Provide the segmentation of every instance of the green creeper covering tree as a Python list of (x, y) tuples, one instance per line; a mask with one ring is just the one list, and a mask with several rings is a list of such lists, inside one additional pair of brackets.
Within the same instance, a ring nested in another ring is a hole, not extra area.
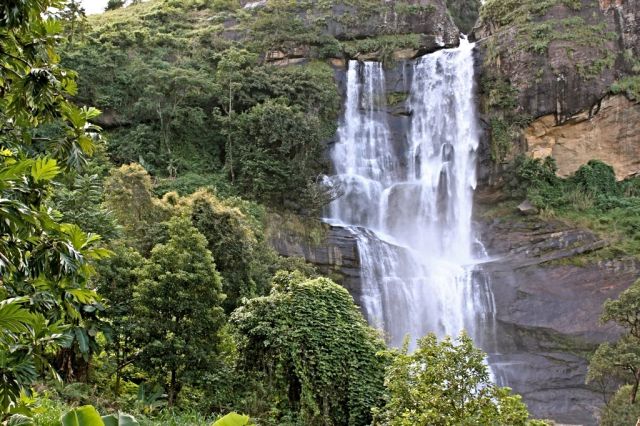
[(249, 372), (260, 374), (268, 385), (267, 397), (272, 408), (292, 415), (305, 425), (367, 425), (371, 423), (371, 408), (379, 404), (383, 395), (383, 376), (386, 359), (378, 355), (385, 347), (377, 332), (368, 326), (348, 292), (342, 287), (325, 278), (308, 279), (298, 272), (279, 272), (274, 279), (274, 288), (269, 296), (253, 299), (233, 313), (232, 322), (238, 333), (241, 365)]
[(225, 297), (222, 291), (220, 275), (216, 272), (214, 261), (204, 236), (193, 227), (189, 218), (178, 216), (169, 220), (168, 231), (169, 238), (166, 244), (158, 244), (152, 249), (150, 258), (140, 270), (140, 279), (135, 296), (135, 315), (139, 325), (136, 335), (136, 341), (141, 349), (136, 364), (167, 389), (169, 406), (173, 406), (183, 385), (189, 383), (198, 383), (210, 369), (214, 368), (220, 340), (220, 330), (226, 320), (221, 304)]
[(433, 333), (419, 340), (415, 352), (409, 353), (407, 340), (402, 350), (394, 354), (393, 361), (388, 369), (385, 382), (388, 393), (386, 404), (382, 409), (377, 410), (375, 424), (393, 426), (438, 425), (545, 425), (545, 422), (528, 420), (529, 414), (519, 395), (511, 395), (509, 388), (500, 388), (491, 382), (487, 366), (484, 362), (485, 354), (474, 346), (470, 337), (463, 332), (455, 342), (448, 337), (439, 342)]

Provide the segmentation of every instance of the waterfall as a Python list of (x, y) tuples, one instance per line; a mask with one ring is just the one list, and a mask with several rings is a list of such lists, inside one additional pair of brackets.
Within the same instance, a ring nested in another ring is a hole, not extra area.
[(459, 48), (439, 51), (406, 64), (412, 68), (409, 79), (409, 130), (403, 141), (392, 140), (386, 107), (387, 84), (382, 63), (349, 61), (347, 74), (345, 111), (331, 155), (336, 173), (329, 181), (343, 193), (328, 207), (327, 222), (348, 228), (357, 237), (362, 273), (362, 295), (360, 303), (369, 322), (384, 331), (390, 344), (398, 347), (407, 333), (414, 339), (433, 331), (439, 336), (456, 335), (464, 328), (474, 337), (492, 311), (493, 300), (485, 280), (480, 279), (476, 266), (481, 258), (472, 230), (472, 199), (476, 181), (476, 151), (479, 141), (476, 112), (473, 98), (474, 86), (473, 45), (463, 39)]

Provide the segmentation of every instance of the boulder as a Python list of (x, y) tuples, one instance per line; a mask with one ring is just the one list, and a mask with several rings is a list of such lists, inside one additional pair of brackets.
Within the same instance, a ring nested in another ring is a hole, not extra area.
[(535, 215), (538, 213), (538, 209), (528, 200), (525, 200), (517, 206), (517, 208), (520, 214), (525, 215)]

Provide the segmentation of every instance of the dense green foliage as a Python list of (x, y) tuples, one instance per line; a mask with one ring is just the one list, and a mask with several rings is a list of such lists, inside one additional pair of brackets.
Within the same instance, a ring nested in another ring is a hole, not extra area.
[(366, 323), (346, 290), (325, 278), (307, 279), (301, 273), (283, 273), (275, 276), (273, 290), (269, 296), (253, 299), (233, 313), (232, 321), (240, 337), (239, 348), (243, 365), (265, 376), (275, 392), (270, 395), (269, 404), (287, 414), (299, 410), (299, 421), (306, 425), (365, 425), (371, 423), (371, 408), (379, 404), (382, 397), (385, 359), (377, 354), (385, 347), (382, 341)]
[(612, 86), (610, 91), (614, 94), (618, 94), (622, 93), (628, 98), (633, 101), (640, 101), (640, 75), (633, 75), (631, 76), (627, 76), (616, 82)]
[(607, 300), (604, 305), (601, 319), (603, 323), (613, 322), (624, 329), (624, 333), (615, 343), (604, 343), (600, 345), (591, 359), (587, 381), (599, 383), (605, 392), (613, 385), (624, 384), (616, 393), (603, 410), (602, 425), (621, 425), (636, 421), (640, 410), (637, 395), (640, 384), (640, 279), (626, 290), (615, 300)]
[(249, 298), (267, 293), (268, 285), (263, 269), (269, 261), (275, 261), (275, 257), (266, 246), (261, 229), (251, 223), (247, 217), (240, 209), (220, 200), (210, 192), (200, 190), (185, 199), (193, 224), (207, 238), (207, 247), (213, 254), (216, 264), (216, 270), (220, 273), (223, 280), (226, 297), (225, 306), (228, 313), (237, 307), (241, 298)]
[(610, 246), (595, 253), (595, 256), (608, 258), (624, 255), (637, 256), (640, 252), (640, 218), (636, 213), (640, 207), (640, 199), (639, 182), (637, 178), (631, 178), (617, 183), (613, 168), (597, 160), (590, 161), (569, 178), (563, 179), (556, 176), (556, 168), (552, 157), (541, 160), (521, 156), (514, 161), (511, 178), (507, 185), (511, 196), (517, 199), (527, 198), (530, 202), (548, 216), (555, 216), (590, 228), (609, 240)]
[[(172, 2), (156, 0), (110, 12), (91, 21), (90, 29), (65, 50), (65, 63), (80, 71), (79, 100), (83, 103), (95, 104), (105, 111), (101, 121), (109, 137), (108, 155), (116, 163), (140, 162), (156, 176), (184, 179), (194, 173), (201, 175), (200, 184), (215, 185), (218, 189), (277, 205), (286, 200), (293, 209), (300, 209), (324, 165), (319, 154), (334, 131), (339, 104), (337, 90), (330, 67), (321, 63), (311, 63), (303, 66), (275, 67), (264, 63), (260, 58), (267, 46), (258, 46), (245, 40), (241, 45), (224, 35), (221, 23), (236, 12), (216, 10), (218, 6), (195, 2)], [(237, 13), (244, 26), (253, 26), (256, 19), (272, 15), (247, 16)], [(264, 29), (254, 38), (264, 44), (271, 33)], [(265, 120), (274, 120), (269, 127), (263, 127)]]
[[(95, 148), (93, 137), (99, 129), (88, 122), (99, 113), (94, 108), (80, 108), (68, 101), (68, 96), (76, 93), (75, 74), (62, 68), (55, 52), (62, 30), (60, 22), (44, 13), (49, 7), (63, 6), (62, 2), (41, 0), (3, 3), (0, 9), (0, 140), (0, 420), (14, 408), (21, 392), (27, 391), (39, 376), (60, 377), (52, 365), (51, 353), (73, 354), (87, 360), (90, 351), (83, 313), (95, 309), (96, 294), (88, 287), (88, 279), (92, 271), (88, 261), (105, 257), (109, 252), (98, 247), (99, 236), (84, 233), (77, 225), (62, 223), (46, 205), (55, 180), (64, 176), (71, 168), (80, 167)], [(60, 371), (68, 377), (72, 372), (63, 366)], [(55, 127), (57, 132), (46, 132), (47, 125)]]
[(454, 343), (449, 337), (438, 343), (436, 336), (431, 334), (419, 340), (416, 349), (409, 354), (407, 341), (402, 350), (395, 355), (385, 380), (385, 384), (389, 394), (385, 406), (377, 414), (376, 424), (394, 426), (433, 425), (544, 425), (545, 422), (529, 421), (529, 414), (520, 397), (511, 395), (509, 388), (500, 388), (490, 381), (488, 367), (484, 362), (485, 354), (473, 346), (472, 340), (463, 332)]
[(447, 0), (446, 4), (449, 12), (458, 27), (463, 33), (468, 34), (473, 28), (479, 16), (480, 10), (482, 3), (480, 0)]
[(122, 369), (134, 361), (138, 348), (133, 339), (136, 321), (134, 314), (134, 290), (138, 280), (137, 270), (143, 265), (144, 258), (135, 250), (125, 246), (119, 242), (111, 245), (113, 256), (97, 265), (98, 274), (94, 280), (94, 284), (98, 292), (102, 297), (107, 306), (101, 314), (101, 318), (108, 324), (107, 331), (109, 338), (105, 349), (112, 354), (114, 359), (112, 371), (115, 375), (115, 381), (113, 389), (115, 395), (120, 395)]
[[(330, 65), (309, 59), (342, 56), (348, 49), (385, 51), (417, 40), (413, 34), (396, 35), (393, 27), (385, 27), (375, 42), (338, 40), (321, 32), (332, 7), (302, 23), (302, 4), (276, 1), (255, 10), (242, 10), (235, 1), (216, 0), (108, 2), (109, 13), (86, 20), (77, 1), (24, 0), (0, 6), (0, 345), (0, 423), (37, 425), (134, 423), (129, 415), (98, 416), (102, 413), (132, 412), (141, 425), (247, 424), (247, 416), (224, 414), (241, 408), (262, 424), (368, 425), (390, 396), (384, 386), (385, 368), (402, 355), (389, 353), (377, 332), (368, 326), (348, 292), (299, 259), (282, 259), (267, 245), (265, 205), (305, 213), (319, 209), (328, 198), (318, 185), (325, 143), (333, 137), (340, 100)], [(442, 351), (441, 364), (463, 369), (455, 379), (432, 376), (434, 388), (454, 390), (478, 369), (458, 362), (456, 350)], [(264, 54), (279, 48), (288, 53), (302, 45), (310, 50), (302, 66), (274, 66)], [(393, 6), (397, 17), (425, 19), (434, 7), (399, 2)], [(350, 3), (364, 17), (376, 17), (387, 5), (365, 0)], [(75, 73), (60, 66), (56, 49), (64, 42), (64, 63), (80, 70), (78, 93)], [(509, 399), (513, 413), (527, 417), (517, 399)], [(347, 12), (336, 18), (343, 25), (356, 25)], [(479, 381), (467, 383), (467, 390), (481, 392)], [(311, 239), (323, 238), (317, 227), (308, 233)], [(395, 414), (385, 413), (385, 419), (395, 422)], [(101, 140), (98, 123), (107, 130)]]

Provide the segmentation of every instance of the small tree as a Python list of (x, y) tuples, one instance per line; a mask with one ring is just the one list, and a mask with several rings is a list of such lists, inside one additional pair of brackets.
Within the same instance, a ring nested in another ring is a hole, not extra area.
[(108, 11), (118, 9), (123, 7), (126, 1), (122, 0), (109, 0), (106, 6), (105, 11)]
[[(630, 385), (619, 390), (614, 398), (616, 407), (623, 409), (621, 402), (621, 391), (627, 396), (628, 404), (635, 405), (640, 384), (640, 280), (638, 280), (615, 300), (607, 300), (604, 304), (601, 320), (603, 323), (614, 322), (626, 330), (620, 339), (614, 343), (604, 343), (599, 346), (592, 358), (589, 367), (587, 382), (599, 382), (605, 389), (614, 382), (622, 382)], [(610, 412), (611, 407), (607, 407)]]
[(107, 347), (108, 353), (115, 356), (115, 373), (116, 377), (114, 391), (117, 396), (120, 391), (120, 385), (123, 368), (132, 363), (135, 359), (136, 349), (133, 343), (133, 335), (135, 323), (134, 312), (134, 289), (138, 279), (135, 271), (143, 265), (144, 260), (140, 254), (132, 248), (126, 247), (121, 243), (116, 243), (111, 246), (114, 255), (110, 258), (99, 263), (97, 268), (98, 274), (94, 281), (99, 293), (106, 301), (107, 307), (99, 316), (109, 324), (109, 339)]
[(497, 387), (491, 382), (482, 351), (474, 347), (471, 339), (463, 332), (455, 342), (448, 337), (439, 343), (435, 335), (431, 334), (419, 340), (417, 349), (410, 354), (407, 341), (402, 350), (395, 354), (394, 360), (387, 373), (385, 381), (388, 392), (388, 400), (383, 409), (378, 411), (375, 424), (394, 426), (429, 425), (487, 425), (492, 424), (509, 425), (546, 424), (542, 422), (528, 420), (529, 414), (519, 395), (510, 395), (510, 389)]
[(140, 280), (135, 296), (135, 310), (138, 323), (137, 340), (142, 350), (138, 358), (138, 365), (168, 389), (168, 405), (173, 406), (184, 383), (196, 383), (212, 368), (220, 338), (219, 333), (225, 319), (221, 304), (225, 296), (221, 290), (221, 280), (217, 271), (210, 251), (206, 248), (207, 242), (204, 236), (197, 231), (187, 217), (175, 217), (169, 223), (169, 241), (165, 244), (159, 244), (154, 247), (149, 260), (140, 271)]

